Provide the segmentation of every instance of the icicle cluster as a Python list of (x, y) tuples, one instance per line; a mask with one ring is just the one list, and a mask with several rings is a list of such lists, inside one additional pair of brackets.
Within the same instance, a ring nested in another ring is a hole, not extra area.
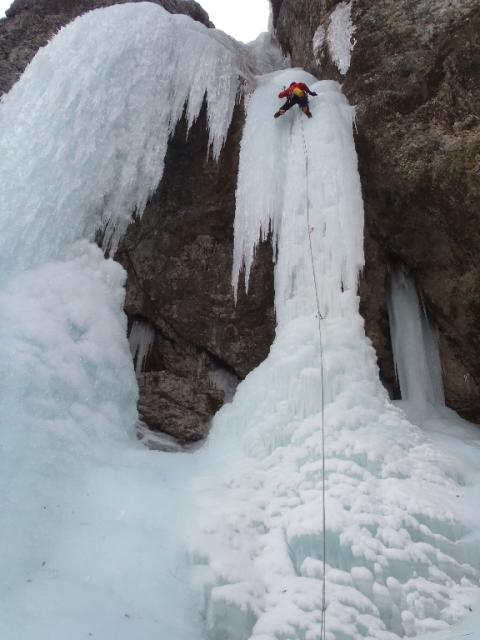
[(264, 67), (275, 58), (272, 43), (263, 43), (271, 52), (270, 57), (261, 58), (258, 45), (254, 52), (219, 31), (209, 29), (186, 16), (170, 14), (158, 5), (146, 3), (120, 5), (86, 14), (61, 31), (48, 46), (40, 50), (20, 80), (3, 101), (0, 111), (2, 178), (0, 185), (0, 273), (63, 255), (70, 244), (83, 237), (92, 238), (99, 227), (104, 232), (104, 244), (114, 251), (134, 213), (141, 215), (148, 199), (161, 180), (168, 140), (185, 109), (189, 127), (194, 123), (206, 99), (210, 146), (214, 157), (218, 158), (227, 134), (241, 81), (250, 83), (258, 62)]
[(352, 21), (352, 2), (343, 1), (336, 5), (330, 16), (326, 27), (320, 24), (315, 32), (312, 41), (312, 48), (315, 59), (320, 66), (325, 44), (327, 45), (330, 58), (342, 75), (346, 74), (350, 66), (351, 58), (351, 53), (354, 47), (355, 43), (354, 39), (355, 27)]

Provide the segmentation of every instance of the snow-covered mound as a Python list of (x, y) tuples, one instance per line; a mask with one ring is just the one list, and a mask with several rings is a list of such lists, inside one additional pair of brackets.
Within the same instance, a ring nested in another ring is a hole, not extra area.
[[(265, 76), (250, 102), (241, 152), (235, 227), (234, 285), (244, 265), (248, 276), (257, 241), (271, 229), (278, 249), (275, 276), (277, 335), (269, 357), (239, 386), (234, 401), (215, 417), (210, 441), (201, 453), (205, 466), (203, 487), (199, 494), (204, 539), (191, 541), (195, 580), (201, 590), (209, 638), (216, 640), (315, 640), (321, 638), (323, 577), (322, 404), (324, 400), (326, 474), (326, 637), (332, 640), (389, 640), (445, 628), (465, 614), (476, 592), (479, 540), (474, 544), (457, 506), (463, 479), (449, 457), (438, 449), (390, 403), (378, 377), (375, 354), (368, 340), (358, 311), (357, 276), (363, 262), (363, 208), (352, 133), (353, 113), (335, 83), (324, 82), (313, 85), (320, 97), (311, 99), (313, 119), (308, 121), (296, 108), (278, 121), (273, 120), (278, 89), (294, 80), (312, 84), (316, 79), (296, 69)], [(312, 256), (321, 314), (322, 349), (320, 345)]]
[[(188, 511), (187, 496), (183, 499), (181, 467), (172, 459), (161, 460), (135, 441), (137, 387), (126, 335), (126, 321), (123, 310), (125, 272), (117, 263), (105, 259), (99, 249), (83, 240), (70, 250), (70, 260), (48, 263), (13, 277), (0, 288), (0, 360), (2, 364), (0, 395), (1, 434), (0, 495), (1, 530), (0, 561), (0, 637), (4, 640), (78, 640), (91, 637), (120, 640), (166, 636), (182, 640), (202, 638), (195, 616), (184, 614), (193, 608), (182, 574), (184, 514)], [(181, 512), (174, 506), (178, 500), (186, 505)]]

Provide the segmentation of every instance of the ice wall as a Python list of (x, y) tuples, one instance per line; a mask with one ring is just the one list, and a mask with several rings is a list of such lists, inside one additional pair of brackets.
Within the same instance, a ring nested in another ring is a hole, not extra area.
[[(232, 403), (223, 408), (215, 418), (209, 442), (198, 455), (203, 465), (203, 482), (195, 480), (203, 538), (192, 540), (193, 575), (201, 596), (208, 638), (215, 640), (307, 640), (321, 638), (323, 570), (322, 483), (322, 399), (324, 403), (326, 438), (326, 627), (328, 640), (391, 640), (448, 627), (468, 610), (477, 582), (478, 549), (469, 538), (456, 504), (463, 479), (446, 456), (390, 402), (379, 381), (375, 356), (358, 313), (357, 274), (363, 263), (363, 209), (352, 131), (353, 113), (335, 82), (316, 83), (312, 77), (297, 69), (265, 76), (251, 100), (241, 150), (235, 228), (234, 287), (245, 269), (247, 280), (258, 240), (271, 230), (277, 249), (275, 272), (277, 332), (269, 357), (240, 385)], [(314, 119), (308, 120), (295, 108), (277, 121), (272, 116), (278, 107), (277, 92), (294, 80), (308, 82), (320, 95), (310, 100)], [(320, 349), (313, 271), (317, 276), (323, 343)], [(309, 230), (313, 249), (313, 270), (309, 244)], [(322, 395), (322, 358), (324, 373), (324, 399)]]

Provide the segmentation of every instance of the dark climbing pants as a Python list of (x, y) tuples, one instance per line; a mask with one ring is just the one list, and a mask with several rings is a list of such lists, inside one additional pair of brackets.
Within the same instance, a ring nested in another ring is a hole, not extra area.
[(295, 105), (297, 105), (302, 109), (309, 107), (308, 96), (306, 95), (301, 98), (295, 95), (293, 95), (288, 97), (286, 103), (279, 109), (286, 112)]

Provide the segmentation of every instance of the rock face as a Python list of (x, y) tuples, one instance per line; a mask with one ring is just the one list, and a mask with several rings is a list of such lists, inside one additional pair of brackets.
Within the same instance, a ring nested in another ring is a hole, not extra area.
[(234, 385), (266, 357), (274, 333), (272, 254), (269, 245), (260, 245), (247, 297), (242, 286), (235, 306), (230, 280), (232, 264), (236, 177), (244, 115), (243, 106), (236, 109), (226, 145), (218, 163), (206, 157), (208, 141), (205, 112), (189, 132), (187, 145), (185, 122), (180, 124), (167, 152), (165, 174), (159, 189), (150, 202), (141, 220), (131, 225), (116, 256), (128, 271), (126, 310), (130, 318), (147, 320), (155, 329), (155, 341), (140, 379), (140, 414), (150, 427), (170, 434), (185, 442), (201, 438), (208, 428), (208, 421), (220, 407)]
[[(94, 9), (113, 5), (128, 1), (138, 2), (142, 0), (15, 0), (6, 13), (7, 19), (0, 19), (0, 95), (8, 91), (20, 76), (39, 48), (45, 45), (52, 36), (61, 28), (80, 15)], [(208, 26), (212, 26), (207, 13), (193, 0), (150, 0), (172, 13), (184, 13)]]
[(343, 77), (335, 67), (325, 47), (314, 56), (312, 38), (319, 25), (328, 26), (332, 12), (341, 3), (336, 0), (272, 0), (275, 27), (283, 49), (291, 54), (293, 66), (303, 66), (319, 77), (340, 80), (350, 101), (358, 107), (358, 127), (357, 144), (365, 200), (367, 233), (365, 278), (362, 284), (362, 306), (368, 332), (376, 347), (383, 377), (393, 383), (387, 324), (385, 316), (389, 264), (401, 259), (414, 274), (430, 315), (438, 326), (447, 404), (471, 420), (480, 421), (480, 307), (478, 299), (480, 279), (480, 65), (480, 5), (477, 0), (375, 0), (353, 0), (352, 5), (355, 45), (349, 70)]

